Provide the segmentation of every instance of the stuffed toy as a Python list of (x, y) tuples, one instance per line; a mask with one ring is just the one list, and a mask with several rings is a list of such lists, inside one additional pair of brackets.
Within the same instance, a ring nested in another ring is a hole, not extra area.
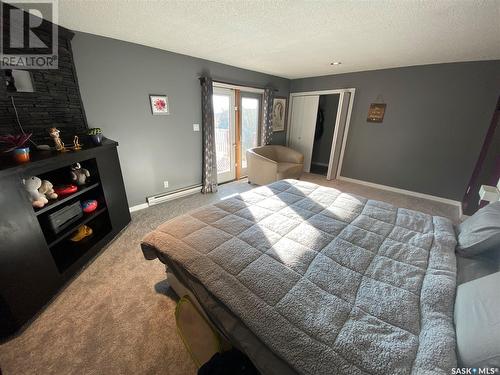
[(79, 163), (75, 163), (71, 168), (71, 177), (73, 182), (80, 186), (85, 184), (88, 177), (90, 177), (90, 174), (88, 170), (84, 168), (83, 169)]
[(37, 208), (41, 208), (49, 202), (46, 197), (38, 191), (42, 184), (41, 179), (35, 176), (32, 176), (27, 179), (23, 180), (25, 187), (30, 196), (33, 207)]
[(81, 225), (70, 239), (73, 242), (78, 242), (91, 235), (92, 235), (93, 231), (89, 226), (85, 225)]
[(53, 185), (50, 181), (46, 180), (42, 180), (42, 182), (40, 188), (38, 188), (38, 191), (45, 196), (45, 198), (49, 200), (53, 200), (58, 198), (58, 194), (54, 191), (53, 186)]

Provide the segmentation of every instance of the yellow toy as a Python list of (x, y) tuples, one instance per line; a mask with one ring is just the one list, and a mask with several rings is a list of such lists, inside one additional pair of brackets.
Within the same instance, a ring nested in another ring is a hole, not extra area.
[(86, 225), (82, 225), (77, 229), (76, 233), (69, 239), (73, 242), (78, 242), (91, 235), (92, 235), (93, 232), (92, 228), (91, 228)]

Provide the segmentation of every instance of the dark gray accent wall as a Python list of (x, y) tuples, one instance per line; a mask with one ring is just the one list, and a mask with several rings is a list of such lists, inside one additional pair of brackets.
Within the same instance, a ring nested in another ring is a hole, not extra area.
[[(101, 127), (105, 135), (119, 142), (119, 153), (128, 199), (131, 206), (144, 203), (147, 196), (200, 183), (202, 162), (201, 132), (193, 132), (193, 123), (201, 124), (201, 91), (198, 76), (203, 73), (209, 74), (212, 78), (235, 83), (262, 86), (269, 85), (279, 90), (275, 95), (288, 97), (290, 81), (285, 79), (148, 47), (84, 33), (76, 33), (72, 42), (74, 58), (89, 127)], [(163, 116), (152, 116), (148, 94), (166, 94), (169, 98), (171, 115)], [(273, 143), (285, 143), (284, 133), (275, 133)], [(163, 189), (163, 180), (169, 180), (169, 189)]]
[[(500, 90), (500, 60), (492, 61), (430, 65), (298, 79), (292, 81), (290, 92), (296, 92), (348, 88), (356, 88), (353, 110), (341, 175), (347, 177), (461, 201), (481, 148)], [(380, 95), (387, 105), (383, 124), (368, 123), (366, 119), (370, 103), (375, 102)]]

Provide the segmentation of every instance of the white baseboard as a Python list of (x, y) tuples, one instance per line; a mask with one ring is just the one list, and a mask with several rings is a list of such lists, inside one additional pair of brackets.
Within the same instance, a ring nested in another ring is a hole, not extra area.
[(147, 201), (149, 206), (157, 204), (176, 199), (182, 197), (202, 192), (201, 191), (201, 185), (195, 185), (197, 186), (192, 186), (163, 194), (147, 197)]
[(379, 189), (398, 193), (416, 197), (430, 200), (451, 205), (458, 207), (460, 211), (460, 215), (462, 215), (462, 206), (461, 202), (445, 198), (435, 196), (423, 193), (416, 192), (384, 185), (374, 183), (350, 178), (341, 176), (336, 179), (343, 181), (354, 183), (371, 187)]
[(133, 212), (148, 208), (153, 205), (176, 199), (182, 197), (200, 192), (201, 184), (196, 186), (188, 187), (183, 189), (179, 189), (174, 191), (145, 198), (148, 202), (130, 207), (128, 211)]
[(150, 207), (148, 203), (144, 203), (142, 204), (136, 205), (128, 208), (131, 213), (137, 211)]

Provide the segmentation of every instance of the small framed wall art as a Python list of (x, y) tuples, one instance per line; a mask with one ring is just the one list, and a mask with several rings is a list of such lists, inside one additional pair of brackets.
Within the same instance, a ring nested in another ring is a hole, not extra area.
[(164, 95), (150, 94), (149, 96), (152, 114), (153, 115), (168, 115), (170, 110), (169, 106), (168, 97)]
[(285, 131), (286, 105), (287, 99), (284, 97), (277, 97), (273, 99), (272, 125), (273, 132)]
[(385, 103), (372, 103), (369, 108), (367, 120), (369, 122), (382, 123), (384, 118), (385, 113), (386, 105)]

